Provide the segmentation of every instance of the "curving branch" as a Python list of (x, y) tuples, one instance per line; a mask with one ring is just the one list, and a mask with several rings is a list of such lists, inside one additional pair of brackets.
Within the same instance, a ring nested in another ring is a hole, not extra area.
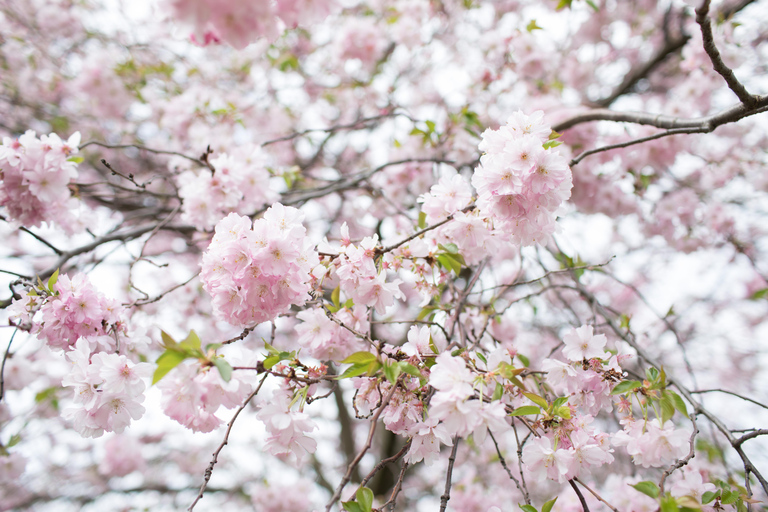
[(269, 374), (266, 374), (261, 380), (256, 388), (245, 400), (235, 413), (229, 423), (223, 440), (213, 454), (213, 457), (205, 471), (204, 480), (200, 488), (197, 496), (186, 511), (191, 512), (203, 496), (212, 475), (213, 468), (218, 461), (218, 456), (228, 442), (229, 436), (235, 421), (239, 415), (251, 401), (253, 397), (257, 395)]
[(724, 62), (720, 53), (715, 44), (711, 23), (709, 15), (710, 0), (704, 0), (701, 6), (695, 10), (696, 14), (696, 21), (699, 25), (701, 29), (704, 49), (709, 57), (715, 71), (722, 76), (728, 86), (746, 107), (753, 107), (758, 101), (759, 97), (748, 92), (745, 86), (739, 82), (734, 73)]

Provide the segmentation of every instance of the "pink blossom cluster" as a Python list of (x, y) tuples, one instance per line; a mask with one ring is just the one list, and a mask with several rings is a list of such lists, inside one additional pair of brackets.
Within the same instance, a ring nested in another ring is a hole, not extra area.
[(471, 186), (460, 174), (444, 175), (436, 184), (432, 186), (429, 193), (421, 195), (419, 199), (423, 204), (422, 209), (426, 216), (426, 222), (431, 225), (443, 220), (452, 214), (453, 220), (438, 230), (435, 235), (438, 241), (442, 243), (455, 243), (468, 266), (476, 264), (486, 256), (495, 252), (498, 241), (487, 218), (476, 209), (468, 212), (464, 210), (472, 203)]
[(105, 454), (99, 465), (99, 473), (109, 476), (124, 476), (133, 472), (146, 469), (146, 462), (141, 453), (141, 444), (136, 438), (126, 435), (115, 435), (106, 441), (105, 446)]
[(677, 429), (672, 422), (668, 420), (663, 426), (657, 418), (649, 421), (638, 420), (628, 417), (621, 421), (625, 429), (614, 434), (612, 442), (613, 446), (624, 446), (635, 464), (645, 467), (660, 467), (667, 466), (686, 456), (690, 446), (691, 429), (687, 427)]
[(253, 1), (227, 0), (165, 0), (166, 4), (176, 18), (193, 26), (194, 30), (193, 37), (197, 42), (206, 43), (221, 39), (238, 49), (243, 49), (250, 43), (261, 37), (265, 37), (271, 41), (277, 38), (281, 31), (280, 23), (291, 29), (299, 24), (307, 24), (321, 20), (328, 15), (335, 6), (335, 0), (275, 0)]
[(126, 356), (101, 352), (91, 355), (91, 347), (87, 340), (81, 338), (67, 355), (73, 366), (68, 374), (62, 381), (62, 386), (74, 388), (74, 402), (76, 406), (63, 410), (63, 417), (73, 422), (74, 429), (85, 437), (100, 437), (105, 431), (122, 433), (132, 420), (137, 420), (142, 416), (145, 410), (141, 404), (144, 400), (145, 380), (152, 372), (152, 365), (148, 363), (133, 363)]
[[(535, 479), (543, 480), (547, 478), (562, 483), (576, 477), (583, 477), (590, 474), (596, 467), (613, 462), (607, 434), (601, 433), (589, 428), (577, 428), (567, 434), (556, 437), (549, 435), (544, 435), (533, 439), (527, 442), (523, 450), (522, 462)], [(585, 421), (591, 421), (590, 417)]]
[(319, 264), (318, 254), (309, 240), (302, 222), (304, 214), (297, 209), (276, 203), (265, 212), (263, 217), (251, 223), (250, 218), (231, 213), (217, 224), (214, 236), (202, 259), (201, 277), (204, 289), (212, 296), (214, 310), (217, 317), (239, 327), (250, 327), (275, 318), (279, 315), (287, 312), (292, 305), (300, 305), (304, 303), (311, 288), (312, 272)]
[(218, 371), (209, 367), (201, 370), (199, 364), (184, 362), (175, 368), (157, 384), (162, 393), (162, 407), (166, 415), (195, 432), (210, 432), (219, 426), (223, 421), (214, 414), (220, 407), (231, 408), (239, 406), (251, 390), (250, 386), (235, 376), (228, 382), (225, 382)]
[(307, 414), (301, 411), (291, 410), (291, 396), (281, 390), (277, 390), (271, 399), (263, 405), (257, 414), (257, 418), (263, 422), (269, 435), (265, 445), (267, 451), (275, 455), (285, 455), (295, 460), (300, 464), (304, 462), (309, 454), (315, 453), (316, 441), (306, 434), (316, 429), (316, 425)]
[[(297, 318), (302, 322), (294, 328), (299, 336), (297, 342), (306, 352), (309, 356), (322, 361), (341, 361), (354, 352), (361, 351), (366, 348), (364, 342), (347, 329), (330, 319), (323, 309), (314, 308), (301, 311), (297, 314)], [(351, 309), (343, 308), (332, 314), (343, 324), (359, 332), (366, 332), (370, 329), (367, 317), (367, 308), (357, 305)]]
[(585, 325), (578, 328), (573, 328), (563, 336), (564, 345), (563, 354), (569, 359), (569, 363), (547, 358), (542, 361), (541, 369), (547, 373), (547, 382), (554, 391), (569, 396), (569, 404), (581, 408), (589, 414), (596, 415), (602, 410), (611, 410), (613, 406), (613, 398), (610, 393), (616, 381), (623, 373), (619, 362), (628, 356), (617, 356), (605, 351), (606, 336), (602, 334), (595, 335), (592, 326)]
[(207, 230), (212, 228), (218, 221), (232, 211), (244, 215), (252, 214), (262, 207), (273, 202), (278, 195), (268, 187), (270, 175), (266, 168), (267, 160), (266, 154), (257, 146), (250, 146), (231, 156), (225, 153), (209, 161), (215, 171), (206, 169), (199, 173), (188, 172), (181, 175), (179, 194), (183, 201), (183, 219), (199, 229)]
[(665, 196), (657, 203), (653, 218), (646, 223), (646, 231), (648, 235), (661, 235), (670, 245), (683, 252), (692, 252), (703, 247), (728, 238), (734, 233), (734, 220), (725, 210), (722, 204), (715, 202), (711, 204), (704, 204), (693, 189), (686, 188), (675, 191)]
[(556, 213), (562, 203), (569, 198), (572, 185), (572, 175), (566, 159), (556, 150), (545, 145), (551, 134), (550, 126), (544, 123), (543, 112), (537, 110), (529, 116), (519, 111), (511, 116), (505, 125), (496, 130), (487, 129), (483, 134), (479, 149), (484, 152), (472, 178), (472, 183), (478, 193), (477, 205), (482, 215), (491, 217), (494, 221), (494, 227), (511, 237), (514, 243), (524, 245), (546, 242), (556, 229)]
[[(93, 350), (115, 350), (118, 336), (125, 331), (124, 309), (117, 301), (106, 297), (95, 289), (85, 274), (77, 274), (71, 279), (65, 274), (61, 274), (53, 287), (54, 294), (49, 295), (29, 294), (13, 303), (11, 310), (23, 323), (31, 322), (33, 331), (51, 347), (60, 350), (71, 350), (80, 337), (87, 339)], [(41, 320), (35, 321), (35, 313), (39, 309)]]
[(54, 133), (43, 135), (38, 139), (34, 131), (29, 130), (17, 139), (3, 137), (3, 143), (0, 147), (0, 205), (6, 208), (9, 217), (20, 224), (28, 226), (39, 226), (44, 222), (57, 224), (69, 233), (75, 232), (76, 220), (72, 212), (77, 203), (68, 187), (71, 180), (78, 176), (76, 162), (69, 157), (77, 152), (80, 141), (80, 133), (76, 131), (65, 143)]
[(341, 290), (358, 305), (363, 305), (374, 308), (378, 314), (384, 314), (387, 307), (393, 305), (395, 299), (400, 299), (404, 297), (399, 287), (401, 280), (397, 279), (391, 282), (386, 282), (386, 271), (377, 269), (374, 259), (378, 242), (378, 236), (366, 237), (357, 246), (349, 242), (349, 233), (346, 223), (341, 227), (342, 245), (339, 256), (335, 261), (336, 267), (336, 274), (339, 278)]
[(436, 364), (430, 369), (429, 384), (437, 390), (430, 401), (429, 417), (440, 420), (451, 436), (465, 437), (472, 432), (479, 445), (484, 442), (488, 430), (498, 433), (511, 429), (506, 420), (505, 405), (500, 400), (490, 401), (483, 400), (482, 387), (478, 390), (481, 399), (476, 399), (475, 390), (483, 381), (483, 377), (477, 377), (467, 366), (463, 357), (456, 357), (447, 352), (443, 352), (435, 360)]

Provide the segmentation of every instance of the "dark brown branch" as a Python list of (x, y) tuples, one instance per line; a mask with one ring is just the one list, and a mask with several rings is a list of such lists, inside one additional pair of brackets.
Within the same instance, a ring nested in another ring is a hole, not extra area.
[(450, 492), (452, 484), (452, 474), (456, 457), (457, 450), (460, 439), (458, 436), (454, 436), (453, 445), (450, 457), (446, 476), (446, 480), (444, 492), (440, 499), (440, 512), (445, 512), (447, 504), (450, 499)]
[(752, 439), (762, 435), (768, 435), (768, 429), (758, 429), (742, 436), (735, 441), (735, 446), (739, 446), (749, 439)]
[(709, 13), (710, 0), (705, 0), (701, 6), (695, 10), (696, 14), (696, 22), (700, 25), (701, 29), (704, 49), (709, 57), (715, 71), (722, 76), (728, 86), (745, 106), (749, 108), (754, 107), (759, 101), (759, 96), (753, 95), (748, 92), (744, 85), (739, 82), (734, 73), (724, 62), (720, 53), (715, 44)]
[(569, 479), (568, 482), (575, 492), (582, 506), (583, 512), (590, 512), (590, 510), (583, 495), (575, 483), (573, 479)]
[(586, 111), (558, 124), (553, 127), (555, 131), (562, 132), (579, 124), (588, 122), (601, 121), (624, 122), (642, 125), (652, 126), (662, 129), (697, 129), (710, 132), (721, 125), (738, 121), (742, 119), (765, 111), (768, 107), (768, 95), (758, 97), (755, 103), (750, 107), (740, 103), (715, 114), (699, 118), (684, 118), (666, 115), (632, 111), (620, 112), (607, 109), (594, 109)]

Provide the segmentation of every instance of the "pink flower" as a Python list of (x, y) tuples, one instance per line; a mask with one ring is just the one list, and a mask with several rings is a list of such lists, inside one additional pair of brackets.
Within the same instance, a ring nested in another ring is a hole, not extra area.
[(595, 358), (600, 359), (606, 357), (604, 349), (607, 342), (605, 335), (594, 335), (593, 326), (585, 325), (581, 327), (572, 329), (563, 338), (565, 346), (563, 350), (564, 355), (570, 360), (576, 362), (580, 362), (585, 359), (589, 360)]

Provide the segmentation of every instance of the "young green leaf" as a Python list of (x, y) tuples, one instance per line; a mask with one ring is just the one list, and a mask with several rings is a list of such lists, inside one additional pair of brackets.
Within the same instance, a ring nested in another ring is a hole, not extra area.
[(540, 408), (536, 406), (523, 406), (516, 408), (513, 412), (508, 415), (513, 416), (521, 416), (535, 414), (540, 414), (541, 412)]
[(391, 384), (395, 384), (401, 372), (401, 367), (397, 364), (384, 364), (383, 368), (384, 374), (387, 379)]
[(526, 505), (528, 504), (524, 505), (518, 505), (520, 509), (524, 511), (525, 512), (538, 512), (536, 508), (531, 505)]
[(340, 362), (343, 364), (356, 364), (369, 363), (376, 360), (376, 356), (369, 352), (364, 351), (360, 351), (352, 354)]
[(632, 485), (632, 487), (646, 495), (654, 499), (658, 497), (660, 492), (658, 486), (654, 482), (650, 481), (641, 481), (636, 484)]
[(345, 511), (350, 512), (363, 512), (363, 510), (360, 506), (356, 501), (349, 501), (347, 502), (342, 502), (342, 505)]
[(548, 409), (549, 405), (545, 399), (540, 396), (533, 393), (527, 392), (523, 392), (524, 397), (525, 396), (543, 409)]
[(550, 512), (556, 501), (557, 501), (558, 497), (553, 498), (553, 499), (546, 502), (542, 505), (541, 512)]
[(633, 380), (629, 380), (627, 381), (623, 381), (616, 385), (611, 392), (611, 395), (616, 395), (623, 394), (628, 392), (633, 391), (638, 388), (642, 387), (642, 382)]
[(185, 353), (172, 349), (168, 349), (159, 356), (156, 362), (157, 368), (153, 375), (152, 386), (160, 380), (169, 372), (188, 357)]
[(233, 370), (231, 365), (227, 361), (222, 358), (215, 358), (212, 362), (219, 372), (222, 378), (226, 382), (230, 382)]
[(54, 293), (54, 289), (53, 288), (57, 281), (59, 276), (59, 269), (57, 269), (50, 277), (48, 280), (47, 284), (47, 288), (49, 292)]
[(373, 503), (374, 495), (371, 489), (365, 487), (361, 487), (356, 493), (357, 502), (358, 502), (363, 512), (371, 512)]

